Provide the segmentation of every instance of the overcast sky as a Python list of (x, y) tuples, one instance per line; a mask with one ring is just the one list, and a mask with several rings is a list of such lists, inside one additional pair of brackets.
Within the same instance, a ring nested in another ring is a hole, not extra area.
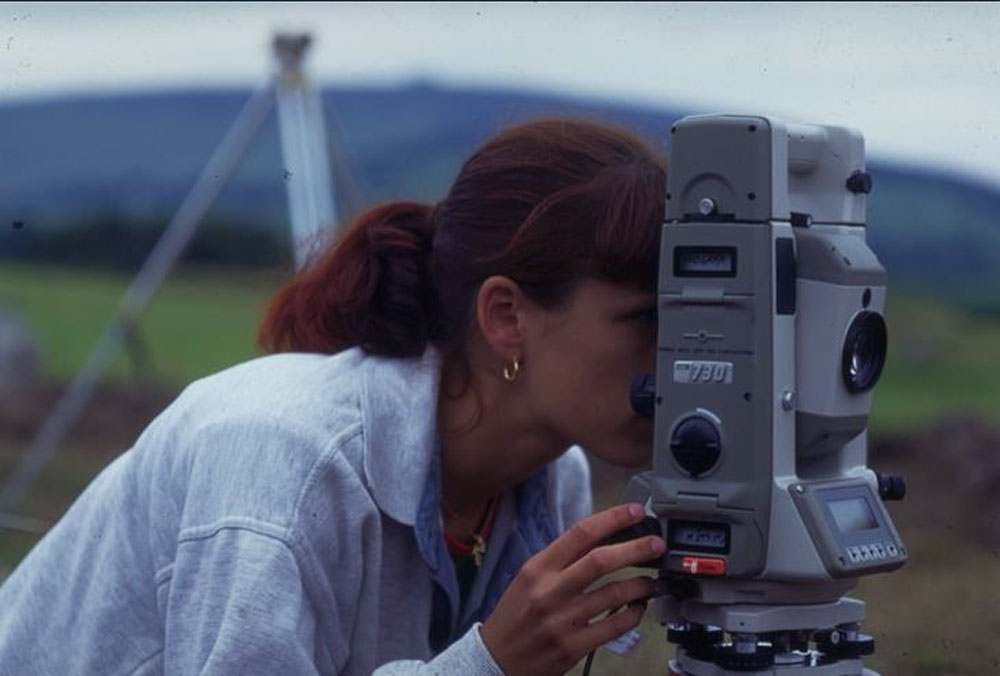
[(234, 3), (0, 3), (0, 104), (22, 98), (83, 91), (260, 82), (272, 68), (268, 43), (274, 29), (311, 29), (317, 42), (308, 64), (314, 80), (324, 83), (388, 83), (420, 78), (456, 85), (499, 85), (681, 107), (704, 112), (768, 113), (796, 121), (850, 125), (864, 132), (870, 155), (907, 160), (958, 170), (1000, 184), (1000, 3), (617, 3), (401, 4)]

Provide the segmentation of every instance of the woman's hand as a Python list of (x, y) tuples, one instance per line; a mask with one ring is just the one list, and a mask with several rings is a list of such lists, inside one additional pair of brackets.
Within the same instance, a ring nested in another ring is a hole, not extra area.
[[(651, 536), (613, 545), (601, 545), (612, 533), (642, 521), (643, 507), (633, 504), (613, 507), (578, 522), (560, 537), (525, 563), (481, 629), (482, 639), (500, 668), (507, 674), (562, 674), (569, 670), (587, 653), (638, 625), (645, 609), (645, 601), (654, 594), (654, 580), (644, 575), (606, 584), (588, 592), (591, 584), (608, 573), (661, 556), (666, 548), (660, 537)], [(607, 618), (593, 621), (595, 617), (623, 606), (628, 607)]]

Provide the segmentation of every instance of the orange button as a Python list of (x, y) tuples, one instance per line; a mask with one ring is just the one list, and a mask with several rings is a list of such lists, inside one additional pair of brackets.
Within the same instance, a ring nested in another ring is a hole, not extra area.
[(725, 559), (702, 557), (683, 557), (681, 567), (686, 572), (695, 575), (720, 576), (724, 575), (725, 571)]

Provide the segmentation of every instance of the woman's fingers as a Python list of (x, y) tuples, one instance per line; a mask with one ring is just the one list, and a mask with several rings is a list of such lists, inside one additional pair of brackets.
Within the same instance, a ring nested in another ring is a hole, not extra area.
[(539, 554), (540, 564), (549, 569), (560, 570), (569, 566), (603, 542), (614, 533), (637, 523), (642, 520), (644, 513), (642, 506), (637, 504), (626, 504), (607, 509), (584, 519), (580, 520)]
[[(649, 597), (653, 591), (652, 580), (644, 577), (614, 582), (588, 593), (584, 591), (601, 576), (658, 557), (664, 550), (664, 540), (654, 536), (608, 545), (604, 544), (611, 535), (641, 521), (645, 512), (639, 504), (616, 506), (583, 520), (525, 563), (481, 629), (482, 639), (501, 668), (510, 673), (563, 673), (584, 654), (635, 626), (641, 618), (643, 604), (634, 603)], [(605, 619), (590, 621), (602, 612), (624, 605), (626, 609)]]
[(652, 597), (655, 591), (655, 580), (649, 577), (641, 576), (607, 584), (580, 597), (568, 610), (571, 626), (580, 627), (586, 626), (597, 616), (608, 611), (615, 611), (622, 607), (638, 601), (645, 601)]
[(620, 636), (639, 625), (645, 612), (645, 604), (631, 604), (620, 611), (604, 619), (597, 620), (574, 634), (572, 641), (577, 652), (584, 654)]
[(592, 550), (568, 567), (560, 577), (556, 593), (568, 595), (581, 593), (594, 582), (603, 576), (626, 567), (633, 566), (661, 556), (665, 550), (665, 544), (662, 538), (655, 536), (649, 536), (617, 544), (603, 546)]

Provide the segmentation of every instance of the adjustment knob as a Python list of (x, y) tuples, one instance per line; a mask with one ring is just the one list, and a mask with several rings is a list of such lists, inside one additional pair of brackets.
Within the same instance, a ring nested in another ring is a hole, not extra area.
[(846, 187), (851, 193), (856, 194), (862, 193), (867, 194), (871, 193), (872, 189), (872, 178), (870, 174), (858, 170), (851, 174), (846, 181)]
[(667, 640), (680, 646), (693, 658), (705, 661), (711, 660), (716, 646), (722, 644), (724, 637), (724, 633), (719, 627), (682, 623), (682, 624), (668, 624)]
[(880, 497), (886, 501), (901, 500), (905, 497), (906, 491), (906, 483), (902, 476), (876, 474), (878, 482), (878, 489)]
[(721, 453), (721, 435), (716, 425), (704, 417), (696, 416), (691, 416), (682, 421), (675, 427), (670, 442), (670, 447), (674, 457), (678, 464), (694, 478), (706, 472), (716, 465)]
[(834, 630), (830, 631), (818, 632), (814, 638), (816, 642), (816, 647), (826, 658), (825, 662), (854, 659), (874, 654), (875, 645), (874, 640), (871, 636), (859, 633), (855, 636), (847, 639), (841, 631)]

